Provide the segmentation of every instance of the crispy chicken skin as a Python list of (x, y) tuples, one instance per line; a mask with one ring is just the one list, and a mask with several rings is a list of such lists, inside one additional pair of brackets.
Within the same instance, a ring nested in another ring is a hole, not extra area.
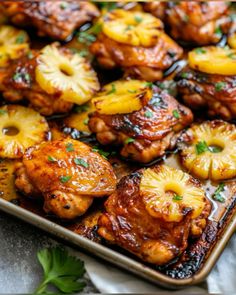
[(228, 3), (223, 1), (211, 1), (205, 2), (192, 1), (166, 2), (153, 1), (155, 2), (144, 3), (144, 9), (159, 18), (165, 21), (165, 22), (170, 29), (170, 34), (174, 39), (188, 42), (200, 45), (206, 45), (218, 43), (222, 36), (221, 31), (226, 34), (229, 30), (231, 25), (231, 20), (228, 14)]
[(230, 120), (236, 117), (236, 76), (228, 76), (213, 74), (208, 74), (200, 72), (187, 68), (181, 73), (177, 76), (177, 83), (179, 92), (182, 96), (184, 101), (190, 108), (195, 109), (201, 109), (207, 108), (209, 116), (214, 117), (219, 117), (225, 120)]
[(92, 21), (92, 19), (99, 16), (99, 12), (95, 5), (86, 1), (13, 1), (6, 1), (0, 4), (3, 6), (4, 14), (9, 17), (9, 18), (13, 24), (21, 26), (32, 26), (36, 27), (40, 36), (47, 36), (57, 40), (67, 40), (72, 35), (74, 30), (84, 24), (84, 23)]
[[(1, 72), (0, 77), (0, 90), (3, 94), (3, 96), (7, 101), (12, 102), (17, 102), (21, 100), (26, 99), (30, 102), (30, 106), (38, 111), (44, 115), (51, 115), (55, 113), (64, 113), (70, 111), (73, 105), (72, 103), (60, 99), (60, 92), (54, 95), (46, 93), (39, 85), (36, 81), (35, 76), (35, 69), (37, 65), (37, 57), (39, 53), (36, 51), (31, 51), (29, 54), (17, 60), (13, 61), (9, 67), (5, 70)], [(64, 48), (60, 50), (64, 50), (70, 54), (70, 50)]]
[(96, 41), (91, 45), (90, 50), (97, 58), (100, 65), (105, 68), (110, 69), (117, 67), (121, 67), (124, 69), (126, 76), (131, 76), (134, 78), (138, 78), (149, 81), (154, 81), (162, 79), (163, 75), (163, 71), (167, 69), (176, 61), (181, 57), (183, 52), (182, 48), (178, 45), (169, 37), (165, 33), (161, 33), (154, 47), (148, 47), (134, 46), (117, 42), (109, 38), (104, 33), (100, 33)]
[[(99, 226), (98, 233), (110, 243), (116, 244), (141, 258), (144, 261), (158, 265), (166, 264), (179, 255), (185, 250), (188, 244), (188, 239), (191, 234), (192, 223), (191, 218), (191, 211), (182, 209), (182, 220), (178, 222), (168, 222), (160, 218), (153, 217), (146, 208), (144, 200), (145, 196), (140, 191), (140, 184), (144, 169), (142, 169), (123, 178), (119, 182), (116, 191), (108, 199), (105, 203), (105, 213), (99, 218), (98, 225)], [(206, 225), (206, 220), (210, 211), (209, 201), (205, 200), (205, 205), (204, 212), (201, 218), (205, 222), (198, 223), (194, 221), (195, 228), (192, 230), (199, 234)], [(157, 165), (153, 170), (159, 169)]]
[[(103, 115), (96, 112), (90, 116), (89, 125), (92, 132), (96, 133), (97, 140), (102, 144), (115, 144), (122, 145), (121, 155), (125, 157), (130, 158), (139, 162), (147, 163), (158, 157), (162, 156), (167, 149), (171, 149), (175, 144), (177, 137), (177, 133), (191, 123), (193, 119), (193, 116), (190, 110), (184, 106), (178, 103), (175, 99), (165, 92), (158, 90), (158, 88), (154, 86), (153, 98), (143, 105), (142, 109), (129, 114)], [(128, 138), (133, 138), (133, 142), (125, 143)]]
[(116, 178), (111, 166), (102, 156), (97, 153), (92, 151), (90, 147), (83, 143), (72, 139), (64, 139), (43, 143), (40, 145), (28, 149), (23, 158), (23, 163), (17, 164), (16, 171), (16, 179), (15, 183), (16, 187), (26, 195), (33, 196), (43, 195), (44, 199), (44, 211), (51, 212), (63, 219), (72, 219), (85, 213), (91, 204), (94, 197), (101, 197), (110, 195), (114, 191), (116, 183)]

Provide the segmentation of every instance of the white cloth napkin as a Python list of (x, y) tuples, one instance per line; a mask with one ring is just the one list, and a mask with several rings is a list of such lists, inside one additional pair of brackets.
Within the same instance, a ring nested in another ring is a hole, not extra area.
[[(110, 265), (109, 263), (97, 260), (81, 253), (79, 255), (85, 262), (86, 269), (93, 283), (101, 293), (152, 293), (160, 291), (164, 291), (165, 290), (153, 284), (147, 282), (142, 279)], [(221, 293), (236, 294), (236, 235), (234, 235), (228, 245), (215, 267), (208, 277), (207, 280), (208, 289), (203, 287), (198, 286), (185, 289), (184, 291), (188, 294), (193, 293), (203, 294), (207, 292), (216, 294)], [(176, 294), (182, 294), (182, 291), (175, 291)]]

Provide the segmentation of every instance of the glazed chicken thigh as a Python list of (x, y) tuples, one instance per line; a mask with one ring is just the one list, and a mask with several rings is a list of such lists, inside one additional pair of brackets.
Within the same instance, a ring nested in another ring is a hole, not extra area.
[(70, 139), (63, 139), (50, 142), (46, 142), (28, 149), (23, 158), (23, 162), (18, 164), (16, 168), (16, 179), (15, 184), (17, 188), (27, 196), (44, 196), (44, 211), (51, 212), (63, 219), (72, 219), (85, 213), (95, 197), (101, 197), (110, 195), (114, 191), (116, 183), (116, 178), (111, 166), (100, 154), (93, 152), (91, 148), (82, 142)]
[(169, 262), (174, 258), (180, 255), (187, 247), (189, 236), (201, 234), (206, 225), (206, 221), (211, 209), (211, 205), (207, 199), (199, 181), (198, 181), (182, 171), (162, 165), (151, 168), (143, 169), (133, 173), (121, 179), (116, 190), (108, 199), (105, 203), (105, 213), (100, 217), (98, 222), (99, 228), (98, 233), (110, 243), (116, 244), (141, 258), (143, 260), (157, 265), (161, 265)]
[(40, 36), (48, 36), (57, 40), (66, 40), (71, 37), (75, 29), (99, 16), (99, 10), (91, 3), (84, 1), (14, 1), (5, 1), (1, 4), (4, 14), (9, 17), (9, 18), (13, 24), (21, 26), (32, 26), (36, 27)]

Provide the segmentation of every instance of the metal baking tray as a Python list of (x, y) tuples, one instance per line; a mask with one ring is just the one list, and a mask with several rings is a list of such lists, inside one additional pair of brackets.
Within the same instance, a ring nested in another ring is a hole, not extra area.
[[(213, 208), (207, 228), (199, 239), (192, 242), (188, 248), (178, 261), (170, 266), (160, 267), (156, 267), (144, 263), (140, 261), (135, 257), (124, 251), (116, 247), (112, 248), (89, 239), (79, 234), (72, 230), (73, 227), (69, 229), (43, 216), (39, 213), (36, 214), (37, 210), (26, 209), (4, 199), (0, 198), (0, 209), (35, 226), (52, 234), (97, 256), (156, 284), (165, 287), (175, 289), (192, 285), (197, 284), (205, 280), (225, 247), (231, 236), (236, 229), (236, 181), (226, 182), (227, 190), (227, 201), (223, 204), (213, 201)], [(209, 183), (203, 183), (208, 196), (213, 193), (216, 184)], [(178, 166), (174, 154), (166, 160), (167, 164), (174, 166)]]

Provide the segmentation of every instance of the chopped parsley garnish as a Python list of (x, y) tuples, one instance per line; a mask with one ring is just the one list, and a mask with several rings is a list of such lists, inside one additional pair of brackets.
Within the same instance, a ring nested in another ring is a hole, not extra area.
[(68, 7), (68, 3), (64, 1), (60, 3), (60, 8), (62, 9), (66, 9)]
[(153, 87), (153, 83), (151, 82), (146, 82), (144, 86), (147, 87), (152, 88)]
[(52, 156), (48, 156), (48, 161), (52, 162), (56, 162), (57, 160)]
[(83, 124), (87, 126), (89, 121), (89, 118), (86, 118), (83, 122)]
[(175, 118), (178, 119), (180, 118), (180, 115), (178, 111), (177, 110), (173, 110), (173, 112), (172, 113)]
[(144, 114), (144, 116), (148, 118), (152, 118), (153, 116), (153, 112), (149, 110), (147, 110)]
[(109, 152), (103, 151), (103, 150), (96, 147), (93, 147), (92, 150), (93, 152), (97, 152), (106, 159), (107, 159), (107, 157), (111, 154)]
[(116, 92), (116, 89), (115, 84), (113, 84), (111, 85), (111, 89), (108, 93), (107, 91), (107, 95), (108, 95), (112, 94)]
[(215, 85), (215, 89), (216, 91), (220, 91), (224, 89), (226, 87), (227, 83), (223, 82), (217, 82)]
[(71, 152), (74, 151), (74, 148), (72, 143), (67, 143), (66, 146), (66, 150), (67, 152)]
[(219, 36), (222, 36), (222, 31), (220, 27), (218, 27), (216, 28), (214, 33)]
[(142, 18), (141, 16), (135, 15), (134, 18), (137, 23), (141, 23), (143, 19)]
[(224, 183), (220, 183), (214, 193), (212, 197), (215, 200), (219, 202), (224, 203), (225, 201), (225, 199), (223, 195), (222, 196), (222, 192), (225, 190), (225, 185)]
[(132, 138), (131, 138), (127, 138), (124, 143), (127, 144), (132, 143), (136, 140)]
[(131, 25), (127, 25), (125, 29), (125, 31), (128, 31), (133, 29), (135, 27)]
[(208, 151), (208, 146), (206, 142), (205, 141), (201, 141), (197, 143), (195, 147), (196, 148), (196, 152), (198, 155), (203, 153), (207, 151)]
[(27, 57), (30, 59), (32, 59), (34, 57), (32, 51), (30, 51), (27, 53)]
[(80, 113), (85, 112), (89, 109), (89, 106), (86, 104), (82, 105), (77, 105), (74, 110), (75, 110), (76, 113)]
[(69, 175), (65, 176), (61, 176), (60, 178), (60, 182), (62, 183), (65, 183), (69, 181), (69, 180), (73, 177)]
[(186, 72), (182, 72), (181, 75), (182, 78), (188, 78), (188, 75), (190, 75)]
[(19, 44), (21, 44), (25, 42), (25, 36), (22, 34), (20, 34), (16, 39), (16, 43)]
[(203, 48), (197, 48), (193, 50), (195, 51), (194, 52), (198, 54), (205, 54), (207, 51)]
[(183, 199), (183, 197), (179, 195), (177, 195), (177, 194), (173, 196), (172, 200), (175, 201), (179, 201)]
[(90, 167), (89, 166), (89, 164), (84, 160), (80, 158), (75, 158), (74, 161), (75, 164), (78, 165), (82, 166), (86, 168)]
[(27, 83), (28, 84), (30, 84), (31, 80), (31, 78), (29, 74), (30, 73), (22, 73), (18, 72), (14, 74), (13, 79), (15, 82), (21, 82), (23, 81)]
[(189, 20), (189, 16), (185, 14), (185, 16), (184, 14), (182, 18), (184, 22), (188, 22)]
[(138, 92), (135, 90), (128, 90), (129, 93), (133, 93), (133, 94)]
[(234, 60), (236, 60), (236, 54), (234, 53), (230, 53), (226, 56)]
[(7, 111), (5, 110), (0, 109), (0, 115), (8, 114), (7, 113)]
[(85, 57), (88, 56), (89, 52), (88, 54), (88, 50), (84, 49), (82, 50), (80, 50), (79, 54), (81, 57)]
[(84, 43), (88, 45), (92, 43), (96, 40), (96, 35), (101, 31), (102, 27), (103, 26), (99, 23), (96, 23), (96, 24), (89, 28), (88, 30), (79, 32), (77, 36), (78, 40), (80, 43)]
[(117, 3), (115, 2), (99, 2), (98, 5), (101, 9), (104, 9), (108, 11), (111, 11), (117, 8)]

